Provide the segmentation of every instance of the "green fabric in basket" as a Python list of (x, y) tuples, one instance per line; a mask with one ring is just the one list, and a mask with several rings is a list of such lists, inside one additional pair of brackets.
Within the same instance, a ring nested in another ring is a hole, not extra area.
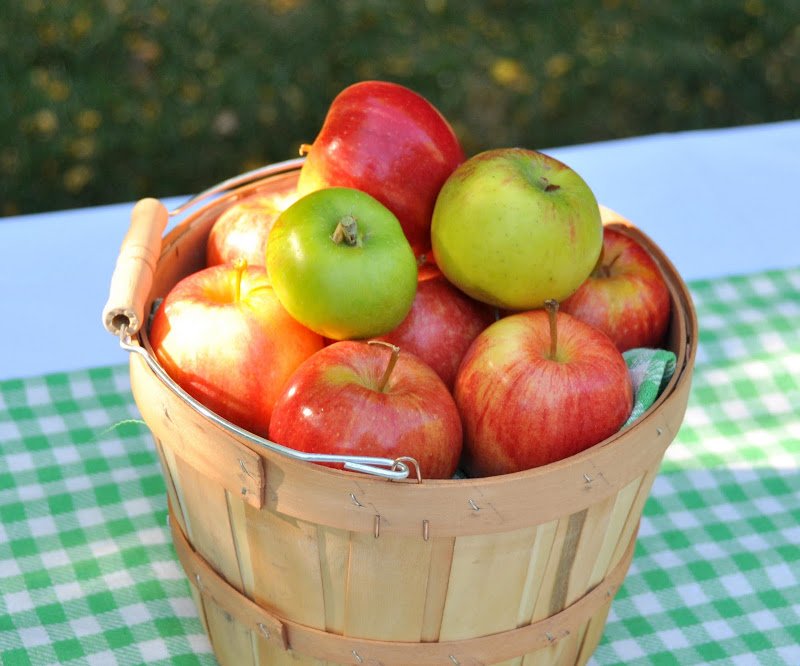
[(635, 348), (622, 353), (627, 365), (633, 386), (634, 402), (631, 414), (623, 427), (629, 426), (641, 416), (656, 400), (668, 383), (675, 371), (676, 357), (672, 351), (661, 349)]

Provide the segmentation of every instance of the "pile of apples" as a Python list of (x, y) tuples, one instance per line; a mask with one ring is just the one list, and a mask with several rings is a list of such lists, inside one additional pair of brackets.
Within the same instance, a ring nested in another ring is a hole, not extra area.
[(156, 311), (149, 335), (156, 357), (170, 376), (201, 403), (242, 428), (299, 451), (415, 459), (423, 478), (451, 478), (459, 468), (472, 477), (513, 473), (571, 456), (617, 432), (631, 413), (633, 396), (623, 350), (662, 345), (671, 312), (665, 280), (650, 255), (631, 238), (602, 225), (598, 203), (585, 181), (570, 167), (538, 151), (504, 147), (466, 157), (450, 124), (429, 101), (400, 84), (366, 80), (345, 88), (333, 101), (316, 140), (302, 149), (306, 156), (291, 200), (258, 193), (232, 203), (215, 222), (207, 242), (208, 267), (180, 280)]

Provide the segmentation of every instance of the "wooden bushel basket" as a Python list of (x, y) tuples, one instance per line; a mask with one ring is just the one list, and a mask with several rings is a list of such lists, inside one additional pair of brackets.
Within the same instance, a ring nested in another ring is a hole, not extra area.
[[(140, 411), (153, 434), (166, 481), (175, 549), (185, 570), (201, 618), (219, 662), (230, 665), (381, 664), (385, 665), (584, 664), (600, 641), (612, 599), (627, 573), (643, 508), (664, 453), (680, 427), (688, 400), (697, 339), (696, 315), (686, 286), (664, 253), (639, 230), (606, 208), (602, 218), (645, 245), (662, 270), (672, 294), (672, 316), (667, 345), (677, 356), (677, 370), (661, 397), (634, 425), (579, 454), (547, 466), (504, 476), (475, 479), (393, 481), (292, 459), (259, 446), (209, 420), (156, 375), (141, 354), (130, 354), (131, 388)], [(160, 255), (152, 253), (153, 230), (165, 228), (166, 212), (147, 238), (134, 243), (145, 272), (111, 288), (141, 295), (146, 310), (182, 277), (205, 266), (205, 240), (214, 221), (234, 200), (257, 192), (290, 192), (296, 183), (296, 168), (228, 192), (189, 216), (163, 239)], [(145, 329), (133, 341), (148, 348)]]

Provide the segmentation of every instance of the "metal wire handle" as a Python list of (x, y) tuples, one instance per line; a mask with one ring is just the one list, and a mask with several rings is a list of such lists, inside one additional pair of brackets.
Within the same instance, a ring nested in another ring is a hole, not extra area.
[(239, 427), (215, 413), (191, 396), (170, 377), (153, 356), (148, 349), (139, 344), (134, 344), (132, 337), (128, 333), (128, 327), (124, 324), (119, 331), (120, 347), (125, 351), (136, 354), (143, 358), (149, 367), (158, 377), (164, 383), (183, 400), (205, 417), (226, 430), (256, 445), (277, 453), (295, 459), (315, 463), (330, 463), (343, 464), (345, 469), (361, 472), (392, 480), (403, 480), (408, 478), (410, 470), (408, 462), (412, 462), (416, 469), (417, 481), (421, 480), (417, 461), (412, 458), (404, 457), (395, 459), (369, 456), (352, 456), (333, 454), (314, 454), (298, 451), (263, 438)]
[(181, 205), (169, 211), (169, 217), (178, 216), (199, 203), (215, 195), (222, 193), (263, 178), (290, 171), (301, 167), (305, 160), (304, 156), (259, 167), (222, 181), (199, 193), (194, 195)]

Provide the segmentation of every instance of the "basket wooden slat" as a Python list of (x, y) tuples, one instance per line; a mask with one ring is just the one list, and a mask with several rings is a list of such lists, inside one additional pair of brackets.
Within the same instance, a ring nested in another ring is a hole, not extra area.
[[(424, 642), (409, 642), (354, 638), (321, 631), (275, 615), (243, 596), (223, 578), (196, 552), (175, 523), (173, 527), (173, 536), (179, 558), (187, 573), (190, 583), (200, 589), (204, 611), (221, 612), (226, 620), (235, 619), (241, 626), (250, 628), (254, 644), (265, 641), (285, 651), (290, 647), (293, 654), (303, 658), (304, 664), (309, 654), (317, 657), (309, 663), (369, 663), (434, 665), (444, 663), (492, 664), (520, 658), (521, 645), (534, 652), (524, 659), (535, 659), (559, 646), (557, 651), (585, 649), (586, 629), (605, 612), (622, 581), (632, 558), (634, 542), (630, 543), (620, 564), (596, 587), (567, 609), (537, 622), (504, 632), (452, 641)], [(248, 648), (240, 657), (244, 664), (253, 656)], [(225, 634), (218, 634), (211, 639), (226, 640)]]
[(253, 598), (257, 603), (274, 609), (279, 615), (295, 618), (302, 624), (325, 630), (325, 605), (322, 597), (321, 560), (317, 545), (317, 533), (316, 526), (278, 513), (264, 512), (254, 516), (252, 511), (246, 510), (244, 523), (230, 527), (238, 532), (240, 552), (245, 552), (252, 563)]
[[(132, 389), (141, 413), (156, 438), (176, 533), (176, 543), (204, 624), (222, 664), (347, 664), (380, 663), (541, 664), (584, 664), (600, 640), (614, 591), (627, 570), (641, 513), (665, 450), (679, 429), (687, 403), (696, 344), (696, 322), (689, 292), (669, 260), (651, 240), (612, 211), (603, 208), (604, 221), (640, 240), (661, 267), (671, 291), (673, 314), (666, 345), (677, 354), (677, 372), (657, 403), (632, 427), (571, 458), (538, 469), (487, 479), (393, 482), (292, 460), (231, 433), (199, 414), (158, 378), (139, 355), (130, 356)], [(205, 240), (215, 219), (233, 200), (256, 192), (286, 192), (294, 186), (296, 172), (242, 188), (208, 204), (167, 235), (153, 282), (151, 301), (166, 294), (177, 280), (203, 266)]]

